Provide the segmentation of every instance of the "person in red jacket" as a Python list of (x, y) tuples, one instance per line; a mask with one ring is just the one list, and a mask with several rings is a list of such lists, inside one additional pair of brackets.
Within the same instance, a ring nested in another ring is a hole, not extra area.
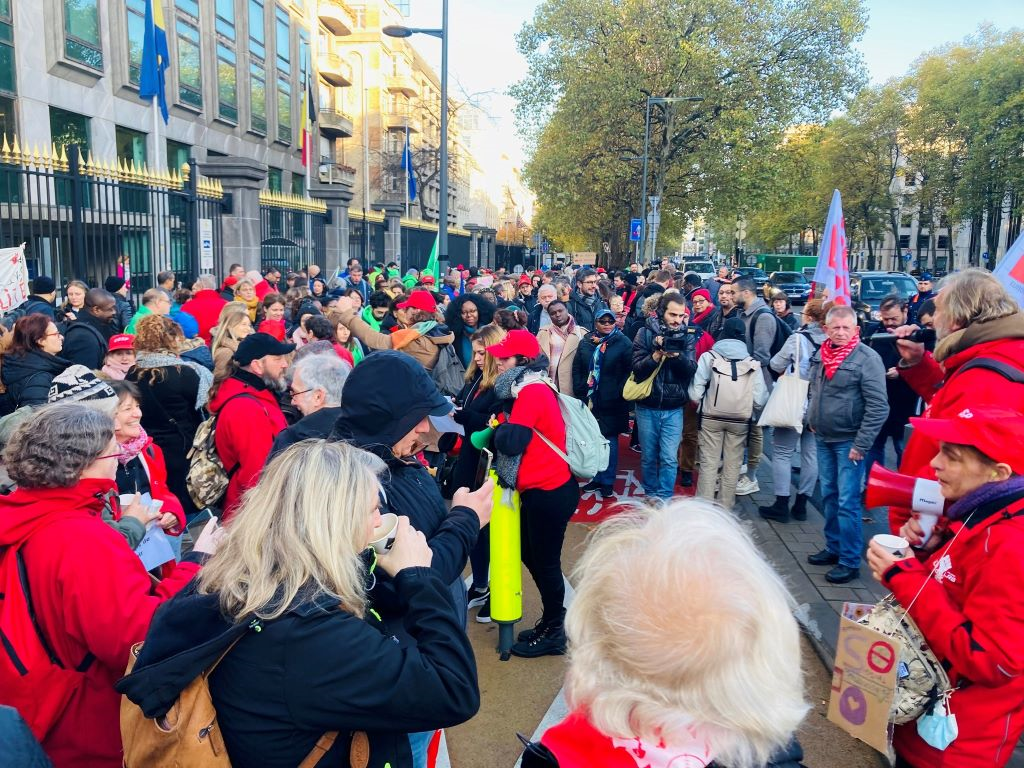
[(199, 335), (209, 346), (211, 343), (211, 331), (217, 324), (221, 309), (227, 302), (216, 289), (217, 285), (215, 276), (206, 274), (199, 276), (193, 286), (194, 296), (181, 307), (182, 311), (195, 318), (199, 327)]
[[(499, 343), (485, 348), (494, 357), (498, 374), (493, 388), (507, 415), (493, 435), (499, 481), (504, 487), (513, 487), (521, 493), (521, 556), (541, 595), (543, 615), (535, 627), (521, 634), (511, 650), (512, 654), (526, 658), (564, 654), (566, 641), (564, 629), (564, 582), (560, 560), (566, 528), (578, 505), (580, 488), (563, 457), (566, 449), (566, 428), (552, 382), (547, 377), (548, 360), (541, 352), (537, 339), (526, 330), (513, 330)], [(544, 439), (556, 446), (563, 455), (559, 455)]]
[[(905, 326), (894, 330), (901, 359), (897, 367), (899, 375), (927, 404), (923, 416), (929, 418), (950, 418), (969, 405), (1001, 405), (1024, 413), (1024, 385), (1010, 382), (1014, 376), (1024, 378), (1024, 320), (1015, 301), (991, 274), (982, 269), (967, 269), (948, 278), (935, 298), (934, 327), (938, 340), (934, 353), (926, 351), (925, 346), (905, 339), (917, 326)], [(939, 449), (935, 441), (915, 430), (906, 444), (899, 471), (907, 475), (932, 479), (936, 476), (929, 463)], [(896, 534), (911, 515), (910, 510), (892, 507), (889, 513), (890, 528)]]
[(1024, 446), (1019, 438), (1024, 431), (1024, 414), (1001, 406), (967, 405), (949, 418), (913, 418), (914, 431), (940, 446), (930, 462), (949, 507), (926, 539), (917, 519), (906, 521), (899, 532), (915, 548), (899, 558), (872, 541), (867, 556), (873, 575), (904, 605), (947, 672), (954, 690), (946, 705), (959, 730), (938, 739), (924, 715), (916, 721), (895, 727), (893, 738), (899, 768), (997, 768), (1006, 764), (1024, 728)]
[(270, 452), (274, 439), (287, 425), (277, 399), (277, 392), (283, 392), (286, 385), (284, 374), (290, 362), (289, 356), (295, 349), (295, 345), (281, 342), (266, 333), (253, 333), (242, 340), (232, 358), (236, 371), (221, 383), (210, 403), (210, 411), (218, 416), (215, 437), (217, 452), (230, 476), (223, 511), (223, 520), (228, 520), (240, 502), (244, 491), (255, 484)]
[[(110, 417), (82, 403), (62, 403), (44, 407), (18, 428), (3, 452), (3, 464), (19, 488), (0, 500), (0, 548), (19, 552), (24, 563), (26, 588), (40, 633), (64, 668), (80, 674), (62, 676), (60, 685), (20, 687), (17, 678), (0, 680), (0, 704), (14, 705), (26, 718), (55, 767), (117, 768), (122, 764), (119, 719), (120, 698), (112, 686), (124, 673), (132, 644), (143, 641), (156, 608), (182, 588), (198, 571), (202, 555), (216, 550), (212, 526), (198, 538), (194, 551), (155, 587), (138, 556), (128, 547), (123, 536), (104, 523), (101, 516), (105, 500), (114, 491), (119, 451)], [(4, 647), (9, 655), (19, 649)]]

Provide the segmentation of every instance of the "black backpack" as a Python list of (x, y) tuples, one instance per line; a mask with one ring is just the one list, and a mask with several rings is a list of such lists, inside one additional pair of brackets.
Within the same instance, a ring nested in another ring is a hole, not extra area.
[(770, 315), (773, 319), (775, 323), (775, 334), (770, 349), (770, 357), (772, 357), (780, 351), (788, 338), (792, 335), (793, 331), (789, 326), (770, 309), (763, 307), (755, 311), (751, 319), (747, 342), (748, 350), (752, 355), (753, 351), (753, 339), (757, 324), (758, 317), (764, 314)]

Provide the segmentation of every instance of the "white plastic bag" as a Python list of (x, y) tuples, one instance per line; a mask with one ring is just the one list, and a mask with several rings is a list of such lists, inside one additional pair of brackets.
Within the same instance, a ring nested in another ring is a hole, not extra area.
[(777, 381), (757, 423), (762, 427), (779, 427), (795, 429), (798, 434), (802, 433), (804, 417), (807, 405), (809, 382), (801, 378), (799, 374), (800, 367), (799, 361), (802, 344), (800, 336), (795, 333), (795, 358), (792, 367)]

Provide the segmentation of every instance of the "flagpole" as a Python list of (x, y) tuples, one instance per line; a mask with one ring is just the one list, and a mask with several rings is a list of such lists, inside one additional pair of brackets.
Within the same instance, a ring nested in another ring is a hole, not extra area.
[[(405, 150), (403, 153), (403, 162), (405, 173), (405, 217), (408, 219), (410, 215), (409, 208), (410, 204), (409, 193), (409, 186), (411, 171), (411, 149), (409, 133), (408, 113), (405, 114)], [(408, 156), (408, 161), (405, 160)]]

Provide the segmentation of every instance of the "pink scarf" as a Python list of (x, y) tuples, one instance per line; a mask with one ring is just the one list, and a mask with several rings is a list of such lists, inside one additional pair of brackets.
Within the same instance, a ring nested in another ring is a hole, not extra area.
[(125, 465), (139, 455), (147, 443), (149, 438), (145, 430), (140, 426), (140, 434), (135, 438), (123, 443), (118, 443), (119, 451), (118, 460), (121, 465)]
[(123, 381), (127, 373), (134, 364), (134, 362), (128, 361), (121, 362), (109, 361), (103, 365), (101, 371), (113, 380)]

